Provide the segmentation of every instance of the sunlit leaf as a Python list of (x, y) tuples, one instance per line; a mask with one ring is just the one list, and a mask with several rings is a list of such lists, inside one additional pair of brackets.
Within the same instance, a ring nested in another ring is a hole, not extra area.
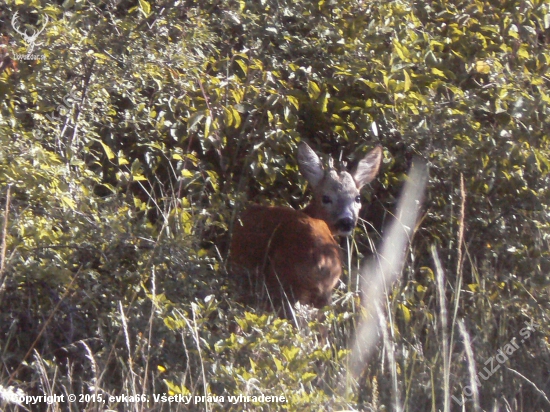
[(319, 87), (315, 82), (310, 80), (308, 83), (308, 93), (311, 99), (314, 100), (318, 98), (320, 93), (321, 92)]
[(239, 59), (237, 59), (236, 62), (239, 66), (243, 72), (244, 75), (246, 76), (248, 72), (248, 68), (245, 62)]
[(287, 96), (288, 101), (298, 110), (299, 108), (299, 102), (297, 98), (289, 95), (290, 96)]
[(404, 72), (403, 70), (405, 82), (404, 83), (404, 91), (409, 91), (411, 87), (411, 80), (409, 75), (406, 70)]
[(102, 145), (107, 156), (109, 160), (111, 160), (115, 158), (115, 155), (111, 148), (106, 144), (104, 142), (100, 141), (101, 145)]
[(139, 3), (140, 9), (144, 14), (147, 18), (151, 13), (151, 7), (149, 3), (145, 0), (139, 0)]
[(485, 61), (479, 60), (475, 63), (475, 70), (479, 73), (486, 74), (490, 73), (491, 69), (490, 65)]

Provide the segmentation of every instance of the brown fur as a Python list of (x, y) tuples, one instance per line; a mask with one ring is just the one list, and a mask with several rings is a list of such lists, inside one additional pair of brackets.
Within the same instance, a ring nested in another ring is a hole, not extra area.
[(252, 206), (245, 210), (235, 224), (230, 249), (230, 270), (240, 275), (247, 275), (251, 286), (266, 286), (270, 297), (277, 302), (286, 301), (293, 303), (297, 301), (319, 308), (330, 304), (332, 291), (341, 276), (342, 270), (341, 254), (339, 246), (333, 237), (337, 235), (349, 235), (355, 226), (361, 205), (358, 200), (359, 190), (376, 176), (381, 159), (381, 148), (375, 148), (360, 162), (353, 174), (346, 172), (337, 173), (331, 166), (325, 171), (316, 155), (307, 145), (303, 144), (299, 147), (298, 158), (300, 169), (313, 188), (313, 198), (311, 204), (302, 211), (282, 207)]

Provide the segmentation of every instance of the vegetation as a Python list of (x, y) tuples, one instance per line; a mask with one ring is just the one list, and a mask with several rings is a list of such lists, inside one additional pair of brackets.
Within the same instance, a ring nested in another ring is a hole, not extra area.
[[(81, 1), (7, 0), (0, 5), (0, 197), (2, 224), (0, 258), (0, 402), (2, 410), (335, 410), (412, 411), (465, 410), (538, 411), (550, 409), (550, 278), (550, 2), (546, 0), (403, 1), (175, 0)], [(351, 163), (377, 144), (384, 147), (384, 164), (379, 178), (364, 195), (363, 223), (353, 238), (344, 281), (321, 323), (303, 307), (296, 323), (242, 302), (236, 282), (224, 269), (232, 223), (244, 201), (301, 207), (307, 203), (305, 182), (297, 170), (295, 155), (298, 142), (306, 139), (317, 151)], [(391, 217), (412, 159), (415, 155), (429, 163), (430, 176), (422, 213), (400, 278), (385, 300), (386, 318), (379, 345), (356, 381), (349, 376), (349, 344), (363, 315), (357, 304), (356, 275), (361, 259), (374, 253)], [(17, 404), (10, 393), (32, 396), (77, 394), (80, 402)], [(229, 396), (285, 396), (281, 403), (259, 398), (231, 403)], [(155, 399), (154, 395), (207, 397), (187, 403)], [(145, 403), (117, 397), (147, 395)], [(328, 328), (328, 343), (319, 339), (321, 329)]]

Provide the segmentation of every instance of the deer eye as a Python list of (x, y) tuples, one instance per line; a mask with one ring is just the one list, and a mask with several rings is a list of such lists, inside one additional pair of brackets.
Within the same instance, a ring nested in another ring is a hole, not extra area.
[(361, 197), (358, 195), (357, 197), (356, 195), (355, 202), (360, 203), (361, 201)]
[(332, 203), (332, 201), (330, 197), (326, 195), (325, 194), (322, 198), (322, 202), (323, 204), (327, 204)]

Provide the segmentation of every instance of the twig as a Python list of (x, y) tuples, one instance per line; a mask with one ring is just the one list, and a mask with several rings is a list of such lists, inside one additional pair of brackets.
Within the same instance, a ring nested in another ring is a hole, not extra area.
[(156, 275), (154, 267), (152, 271), (151, 288), (151, 299), (152, 301), (151, 312), (149, 320), (149, 325), (147, 346), (146, 350), (147, 352), (145, 368), (143, 375), (142, 393), (147, 393), (147, 381), (149, 370), (149, 362), (151, 358), (151, 346), (153, 330), (154, 318), (155, 311), (154, 309), (157, 304), (156, 293)]
[(2, 244), (0, 252), (0, 293), (4, 288), (4, 280), (5, 262), (5, 258), (7, 246), (7, 231), (9, 214), (10, 202), (10, 198), (11, 184), (9, 184), (7, 189), (4, 222), (2, 234)]
[(93, 68), (95, 63), (95, 59), (92, 59), (91, 62), (86, 70), (85, 75), (84, 83), (82, 87), (82, 95), (80, 103), (76, 105), (76, 109), (74, 115), (73, 123), (74, 125), (73, 134), (69, 143), (68, 147), (70, 150), (77, 137), (78, 127), (78, 119), (82, 111), (82, 108), (85, 102), (87, 94), (89, 83), (93, 72)]
[(536, 384), (525, 376), (523, 375), (519, 372), (511, 368), (507, 367), (505, 368), (523, 379), (532, 386), (535, 391), (550, 405), (550, 401), (546, 395), (545, 392), (538, 388)]
[[(463, 249), (464, 239), (465, 217), (465, 209), (466, 195), (464, 183), (464, 177), (461, 173), (460, 178), (461, 206), (460, 211), (459, 226), (457, 244), (458, 244), (456, 277), (455, 296), (453, 315), (452, 319), (449, 349), (449, 353), (445, 355), (449, 361), (452, 357), (452, 353), (454, 345), (455, 324), (456, 324), (460, 300), (463, 278)], [(476, 408), (479, 406), (478, 396), (476, 392), (474, 397)], [(466, 249), (466, 253), (468, 253), (468, 249)]]

